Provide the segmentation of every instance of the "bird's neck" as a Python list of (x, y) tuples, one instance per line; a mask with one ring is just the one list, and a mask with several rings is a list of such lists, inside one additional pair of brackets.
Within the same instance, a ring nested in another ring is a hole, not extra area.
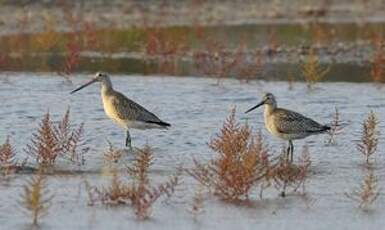
[(266, 115), (270, 115), (277, 107), (277, 105), (275, 104), (265, 104), (264, 109), (264, 114)]
[(108, 94), (112, 92), (113, 91), (113, 87), (111, 82), (110, 79), (105, 79), (101, 84), (101, 93), (104, 94)]

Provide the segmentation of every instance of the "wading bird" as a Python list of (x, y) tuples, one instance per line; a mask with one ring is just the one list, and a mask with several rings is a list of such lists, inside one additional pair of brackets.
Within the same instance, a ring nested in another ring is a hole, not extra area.
[(289, 144), (287, 150), (287, 154), (286, 156), (288, 161), (290, 155), (290, 161), (293, 162), (293, 150), (294, 152), (293, 140), (298, 139), (302, 139), (308, 136), (323, 133), (331, 129), (329, 126), (319, 124), (319, 123), (296, 112), (277, 107), (277, 103), (274, 95), (270, 93), (266, 93), (260, 103), (246, 111), (245, 114), (263, 105), (265, 106), (264, 111), (264, 121), (266, 129), (274, 136), (284, 140), (288, 140)]
[(128, 129), (152, 129), (156, 128), (161, 129), (165, 129), (171, 125), (161, 120), (155, 115), (147, 110), (143, 107), (135, 102), (129, 99), (125, 96), (119, 92), (114, 90), (109, 76), (105, 73), (98, 72), (95, 77), (88, 82), (74, 90), (70, 93), (72, 94), (96, 82), (101, 82), (101, 96), (105, 113), (110, 119), (118, 125), (126, 130), (126, 140), (125, 145), (131, 149), (132, 149), (131, 142), (131, 137)]

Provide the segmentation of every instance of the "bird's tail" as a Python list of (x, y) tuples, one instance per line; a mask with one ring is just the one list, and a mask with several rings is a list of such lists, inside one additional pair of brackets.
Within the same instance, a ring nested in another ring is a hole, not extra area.
[(158, 128), (162, 128), (166, 129), (172, 125), (166, 122), (160, 121), (147, 121), (147, 123), (154, 124), (158, 126), (160, 127)]
[(330, 126), (326, 125), (324, 125), (321, 130), (321, 132), (325, 132), (330, 130), (332, 128)]
[(326, 125), (322, 126), (318, 129), (312, 130), (308, 130), (307, 132), (315, 134), (319, 133), (323, 133), (328, 131), (332, 128), (329, 126)]

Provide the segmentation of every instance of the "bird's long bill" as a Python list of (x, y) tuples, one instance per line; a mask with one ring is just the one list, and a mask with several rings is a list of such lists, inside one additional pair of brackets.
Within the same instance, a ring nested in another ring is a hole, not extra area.
[(97, 79), (92, 79), (92, 80), (82, 85), (74, 90), (69, 93), (72, 94), (88, 86), (97, 81)]
[(246, 111), (245, 113), (248, 113), (259, 107), (265, 103), (265, 101), (263, 101), (261, 102), (255, 106)]

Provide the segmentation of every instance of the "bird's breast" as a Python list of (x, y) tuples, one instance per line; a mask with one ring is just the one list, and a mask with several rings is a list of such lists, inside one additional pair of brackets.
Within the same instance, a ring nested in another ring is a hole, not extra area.
[(117, 111), (113, 103), (113, 98), (111, 98), (111, 96), (106, 95), (102, 95), (103, 108), (104, 108), (105, 113), (109, 118), (120, 126), (124, 127), (126, 126), (125, 121), (119, 118)]
[(272, 116), (266, 115), (264, 117), (265, 126), (268, 131), (273, 135), (276, 136), (277, 132), (278, 134), (276, 127), (274, 123), (274, 120)]

